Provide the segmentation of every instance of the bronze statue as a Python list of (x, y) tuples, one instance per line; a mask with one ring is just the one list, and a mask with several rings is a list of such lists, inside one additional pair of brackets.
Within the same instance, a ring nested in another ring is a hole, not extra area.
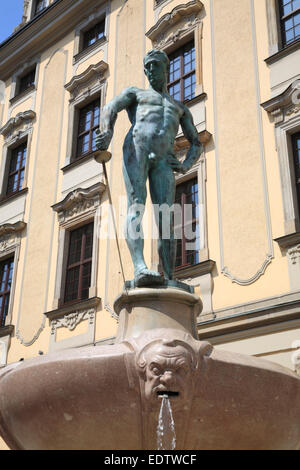
[[(134, 265), (136, 287), (146, 286), (162, 283), (161, 274), (149, 270), (146, 265), (143, 253), (144, 243), (140, 221), (142, 217), (147, 195), (146, 188), (146, 182), (148, 178), (152, 203), (159, 206), (166, 204), (172, 208), (175, 198), (175, 181), (174, 172), (181, 173), (186, 173), (199, 158), (203, 149), (189, 109), (184, 104), (173, 99), (169, 94), (167, 90), (169, 67), (169, 59), (164, 52), (157, 50), (152, 50), (144, 57), (144, 71), (150, 83), (150, 89), (144, 90), (134, 87), (127, 88), (104, 108), (102, 117), (101, 130), (96, 141), (97, 148), (104, 151), (108, 149), (113, 135), (114, 127), (119, 112), (126, 109), (132, 126), (124, 141), (123, 150), (123, 171), (126, 187), (128, 202), (128, 209), (126, 225), (126, 239)], [(155, 214), (159, 233), (158, 249), (162, 263), (165, 280), (171, 280), (174, 272), (176, 252), (176, 241), (174, 237), (174, 224), (171, 210), (169, 221), (162, 221), (162, 213)], [(191, 145), (185, 160), (182, 164), (174, 154), (174, 142), (179, 129), (179, 125)], [(169, 224), (170, 236), (166, 240), (162, 235), (162, 223)], [(132, 236), (134, 230), (139, 236)]]

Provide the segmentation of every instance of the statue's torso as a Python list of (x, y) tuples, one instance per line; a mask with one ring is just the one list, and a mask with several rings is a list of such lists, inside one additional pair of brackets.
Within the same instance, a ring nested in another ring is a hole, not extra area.
[(136, 101), (133, 109), (128, 110), (133, 124), (133, 130), (132, 132), (135, 145), (143, 147), (146, 151), (158, 153), (162, 153), (169, 152), (173, 150), (174, 141), (179, 129), (180, 120), (184, 112), (183, 106), (176, 102), (166, 93), (161, 94), (151, 89), (147, 90), (142, 90), (136, 89)]

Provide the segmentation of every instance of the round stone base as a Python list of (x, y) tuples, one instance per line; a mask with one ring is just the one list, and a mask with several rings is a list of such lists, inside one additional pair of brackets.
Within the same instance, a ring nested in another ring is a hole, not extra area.
[(196, 295), (185, 291), (181, 289), (168, 287), (164, 288), (160, 286), (156, 288), (141, 288), (124, 291), (116, 300), (114, 304), (114, 309), (119, 318), (119, 325), (117, 337), (117, 342), (132, 338), (136, 338), (148, 330), (166, 328), (178, 329), (190, 334), (196, 339), (198, 339), (197, 326), (197, 316), (201, 313), (202, 307), (201, 299)]

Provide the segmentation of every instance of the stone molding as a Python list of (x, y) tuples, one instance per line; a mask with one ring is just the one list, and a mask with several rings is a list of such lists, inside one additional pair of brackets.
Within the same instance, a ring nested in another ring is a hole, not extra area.
[(10, 77), (20, 62), (24, 62), (34, 55), (48, 48), (54, 41), (58, 42), (64, 36), (76, 28), (79, 19), (86, 15), (88, 9), (98, 8), (102, 5), (106, 3), (105, 0), (89, 0), (88, 4), (80, 0), (56, 0), (49, 5), (45, 10), (28, 22), (4, 42), (0, 45), (0, 78), (5, 80)]
[(299, 328), (300, 324), (299, 314), (300, 302), (300, 290), (279, 296), (264, 299), (214, 311), (212, 315), (202, 318), (198, 322), (198, 331), (200, 340), (207, 340), (214, 344), (219, 344), (243, 339), (244, 338), (271, 333), (274, 331), (295, 328)]
[(186, 280), (190, 280), (196, 276), (201, 276), (212, 272), (216, 264), (215, 261), (209, 259), (209, 260), (203, 262), (192, 266), (175, 271), (174, 276), (175, 279)]
[(74, 223), (74, 220), (86, 215), (88, 213), (94, 213), (100, 205), (101, 201), (101, 197), (104, 192), (106, 188), (105, 183), (97, 183), (90, 188), (84, 189), (80, 188), (76, 189), (68, 194), (62, 201), (52, 206), (53, 210), (58, 213), (58, 221), (61, 226), (66, 224), (70, 222)]
[(71, 101), (73, 101), (88, 90), (92, 88), (100, 82), (105, 80), (105, 74), (108, 69), (108, 65), (105, 61), (101, 61), (97, 64), (92, 64), (82, 73), (73, 77), (70, 82), (65, 85), (66, 90), (70, 93), (71, 97)]
[(20, 241), (20, 233), (26, 228), (26, 223), (22, 222), (18, 222), (15, 224), (5, 224), (0, 226), (0, 257), (4, 253), (11, 250), (16, 247), (16, 246)]
[[(58, 350), (73, 347), (83, 346), (94, 342), (95, 328), (95, 322), (97, 309), (101, 301), (97, 296), (86, 300), (63, 306), (60, 308), (44, 314), (49, 320), (50, 326), (50, 351)], [(66, 328), (71, 332), (75, 331), (77, 326), (82, 322), (88, 320), (88, 328), (87, 332), (65, 340), (57, 341), (57, 330), (60, 328)]]
[(288, 120), (294, 115), (300, 113), (300, 104), (295, 103), (295, 97), (299, 102), (300, 90), (300, 80), (296, 80), (281, 94), (265, 102), (261, 105), (272, 117), (276, 125)]
[(300, 340), (293, 341), (292, 348), (295, 349), (297, 350), (293, 352), (291, 358), (292, 363), (294, 367), (295, 372), (300, 376)]
[(0, 226), (0, 257), (5, 255), (16, 249), (20, 244), (21, 233), (24, 231), (27, 225), (25, 222), (21, 221), (14, 224), (4, 224)]
[(36, 113), (31, 110), (26, 110), (28, 111), (18, 113), (16, 116), (11, 118), (0, 130), (0, 134), (2, 134), (6, 141), (11, 140), (18, 138), (21, 133), (27, 130), (32, 127), (32, 121), (36, 118)]
[[(165, 48), (181, 39), (185, 34), (194, 29), (197, 24), (201, 23), (201, 20), (198, 16), (203, 8), (203, 3), (199, 0), (192, 0), (185, 4), (181, 4), (175, 7), (171, 12), (164, 15), (157, 22), (145, 35), (153, 42), (154, 47), (159, 48)], [(175, 26), (177, 26), (180, 23), (175, 32), (171, 29)]]

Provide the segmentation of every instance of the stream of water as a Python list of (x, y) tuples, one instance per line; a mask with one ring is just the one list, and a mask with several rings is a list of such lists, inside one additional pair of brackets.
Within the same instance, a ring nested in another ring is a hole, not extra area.
[(171, 404), (169, 399), (167, 395), (162, 396), (162, 400), (157, 430), (157, 450), (175, 450), (176, 446), (176, 440), (175, 427), (172, 412)]

